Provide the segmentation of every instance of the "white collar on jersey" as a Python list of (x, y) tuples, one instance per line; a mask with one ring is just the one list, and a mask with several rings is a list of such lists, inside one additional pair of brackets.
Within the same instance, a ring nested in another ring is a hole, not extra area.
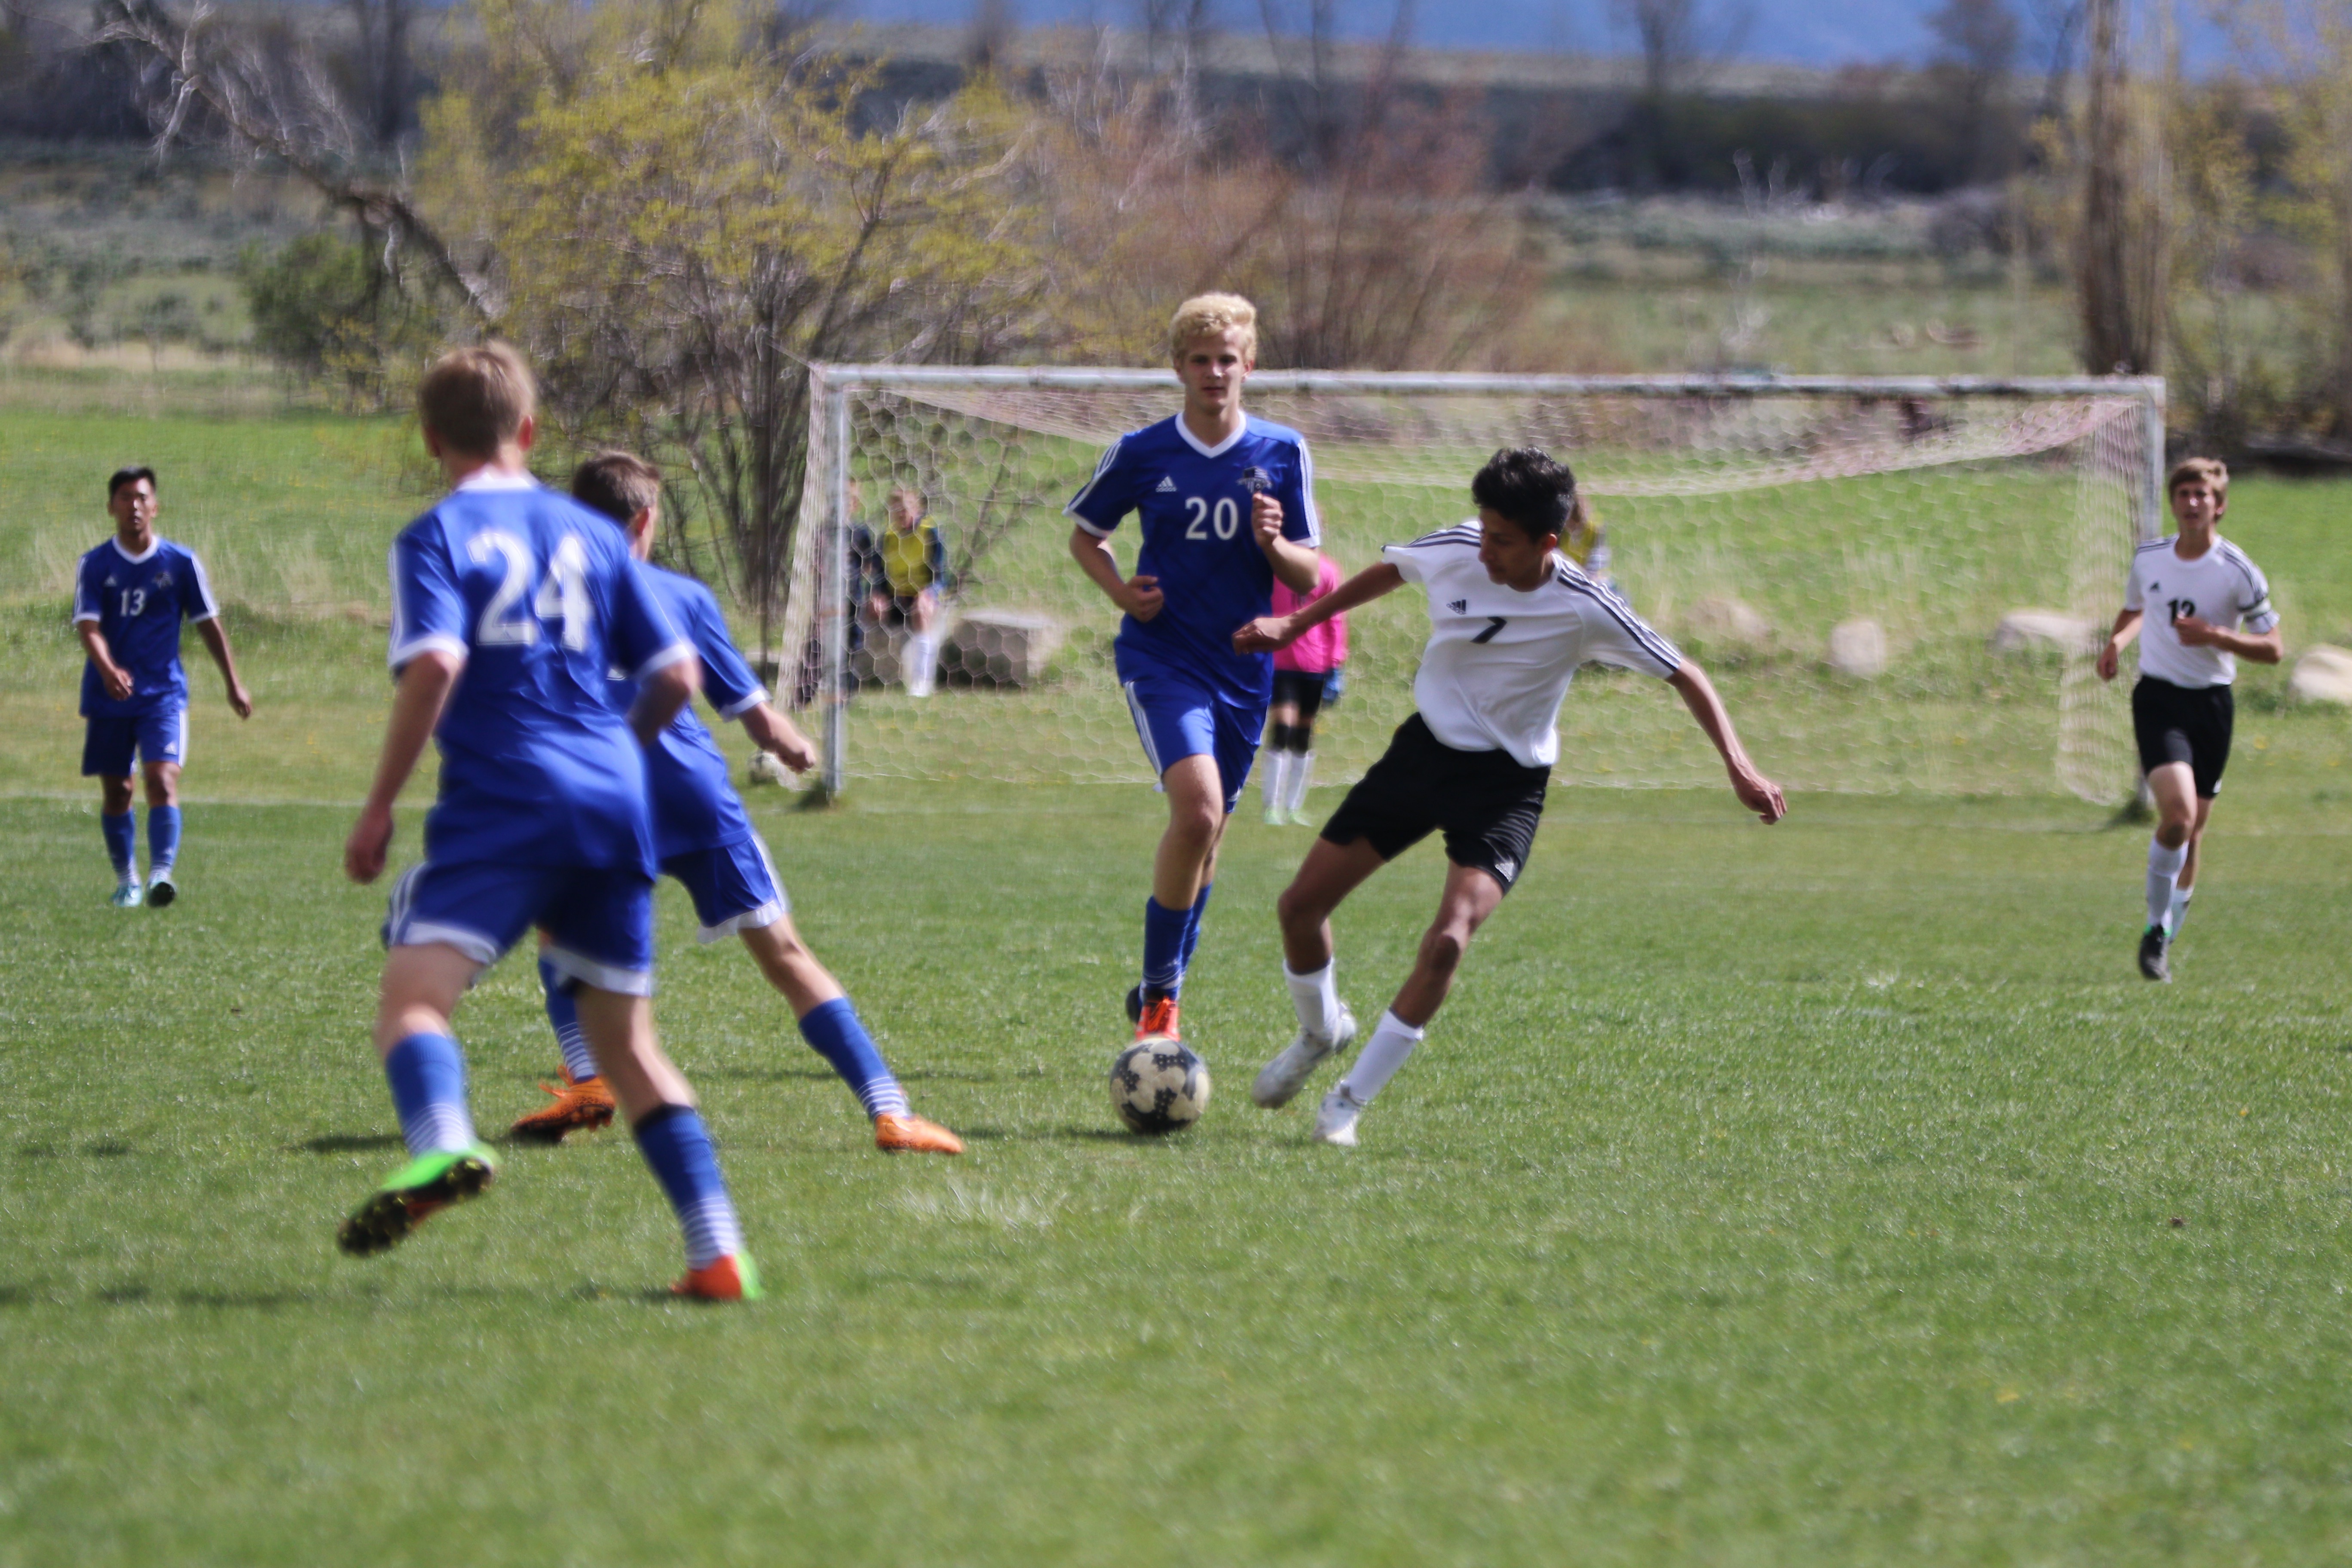
[(134, 555), (123, 548), (119, 536), (110, 541), (120, 555), (129, 563), (141, 564), (152, 558), (160, 549), (163, 540), (158, 533), (145, 552)]
[(1246, 414), (1241, 426), (1230, 436), (1213, 447), (1202, 443), (1191, 430), (1181, 412), (1172, 420), (1177, 431), (1189, 447), (1201, 456), (1213, 458), (1220, 457), (1234, 447), (1248, 432), (1248, 419)]
[(516, 491), (541, 489), (538, 479), (528, 473), (515, 474), (502, 472), (491, 468), (486, 467), (474, 471), (456, 486), (453, 493), (478, 491)]

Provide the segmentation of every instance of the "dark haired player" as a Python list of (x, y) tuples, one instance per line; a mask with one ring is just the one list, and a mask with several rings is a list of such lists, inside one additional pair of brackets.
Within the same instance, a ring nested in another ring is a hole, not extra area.
[[(229, 703), (241, 719), (250, 716), (253, 703), (237, 673), (219, 607), (196, 554), (153, 531), (159, 505), (154, 469), (143, 466), (121, 468), (110, 478), (108, 509), (116, 524), (115, 538), (84, 554), (78, 568), (73, 621), (87, 655), (79, 709), (87, 724), (81, 774), (101, 778), (101, 829), (119, 883), (110, 901), (118, 908), (171, 904), (177, 893), (173, 872), (183, 829), (176, 789), (187, 746), (187, 684), (180, 656), (182, 619), (193, 621), (225, 679)], [(137, 875), (131, 772), (134, 751), (142, 765), (149, 811), (150, 879), (144, 890)]]
[[(692, 899), (706, 944), (736, 933), (793, 1009), (803, 1037), (841, 1075), (870, 1118), (877, 1147), (891, 1152), (961, 1153), (962, 1142), (945, 1128), (911, 1112), (903, 1089), (878, 1051), (844, 990), (801, 941), (763, 842), (730, 783), (728, 761), (689, 704), (677, 713), (645, 753), (656, 857), (661, 872), (684, 884)], [(814, 752), (794, 725), (776, 709), (731, 640), (720, 606), (709, 588), (694, 578), (649, 563), (659, 522), (660, 475), (652, 464), (630, 453), (608, 450), (576, 468), (571, 494), (621, 526), (647, 585), (702, 663), (703, 693), (721, 717), (738, 720), (752, 742), (797, 772), (814, 765)], [(583, 1034), (576, 998), (555, 966), (543, 956), (540, 965), (547, 1011), (564, 1056), (562, 1089), (544, 1086), (552, 1101), (516, 1121), (511, 1131), (529, 1140), (559, 1141), (572, 1128), (606, 1126), (617, 1106)], [(613, 702), (625, 712), (635, 700), (633, 682), (615, 680)]]
[(1751, 764), (1717, 694), (1702, 671), (1558, 551), (1575, 495), (1570, 470), (1537, 449), (1498, 451), (1472, 481), (1478, 518), (1383, 551), (1384, 559), (1294, 615), (1254, 620), (1234, 636), (1242, 651), (1279, 649), (1328, 617), (1352, 610), (1412, 581), (1424, 586), (1433, 627), (1415, 681), (1416, 711), (1330, 819), (1277, 906), (1299, 1035), (1260, 1072), (1251, 1093), (1264, 1108), (1285, 1105), (1355, 1028), (1335, 989), (1331, 912), (1381, 866), (1433, 830), (1443, 830), (1448, 868), (1437, 916), (1423, 937), (1413, 969), (1340, 1084), (1323, 1099), (1313, 1136), (1328, 1144), (1354, 1146), (1360, 1113), (1410, 1055), (1444, 1000), (1470, 940), (1522, 872), (1532, 847), (1558, 746), (1555, 717), (1578, 667), (1590, 659), (1654, 675), (1672, 684), (1723, 757), (1737, 798), (1769, 826), (1787, 813), (1781, 791)]
[(2283, 656), (2282, 632), (2262, 571), (2216, 531), (2227, 506), (2228, 469), (2215, 458), (2189, 458), (2168, 476), (2168, 501), (2179, 529), (2175, 535), (2139, 545), (2128, 574), (2124, 605), (2097, 658), (2096, 672), (2107, 681), (2117, 674), (2121, 648), (2140, 636), (2140, 677), (2131, 695), (2137, 751), (2159, 818), (2147, 856), (2147, 922), (2137, 954), (2140, 972), (2152, 982), (2170, 980), (2169, 946), (2179, 934), (2197, 878), (2201, 845), (2229, 754), (2233, 725), (2232, 683), (2238, 657), (2274, 665)]

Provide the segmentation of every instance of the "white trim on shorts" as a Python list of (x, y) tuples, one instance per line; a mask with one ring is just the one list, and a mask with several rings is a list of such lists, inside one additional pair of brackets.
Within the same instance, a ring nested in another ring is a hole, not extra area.
[(486, 968), (497, 963), (505, 952), (488, 935), (473, 929), (440, 922), (418, 921), (394, 925), (394, 948), (439, 944), (449, 946)]
[(1136, 681), (1127, 681), (1122, 686), (1144, 754), (1156, 780), (1161, 778), (1166, 771), (1159, 756), (1149, 721), (1136, 691)]
[(777, 874), (762, 837), (755, 830), (751, 838), (778, 895), (754, 909), (728, 918), (714, 926), (700, 927), (698, 931), (698, 942), (707, 945), (740, 931), (766, 928), (785, 918), (790, 912), (790, 900), (781, 878)]
[(541, 957), (557, 972), (575, 981), (602, 990), (625, 995), (649, 997), (654, 992), (652, 971), (625, 969), (603, 963), (557, 944), (551, 944), (541, 951)]

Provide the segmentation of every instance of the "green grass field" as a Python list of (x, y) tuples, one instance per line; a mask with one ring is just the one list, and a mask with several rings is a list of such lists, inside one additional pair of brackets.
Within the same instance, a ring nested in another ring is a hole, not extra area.
[[(1247, 1079), (1288, 1034), (1271, 908), (1307, 836), (1236, 821), (1185, 1016), (1221, 1087), (1201, 1127), (1162, 1142), (1116, 1132), (1104, 1091), (1160, 806), (1146, 788), (862, 782), (836, 812), (751, 797), (812, 942), (850, 987), (920, 1108), (966, 1133), (961, 1161), (889, 1160), (737, 948), (697, 948), (678, 890), (663, 890), (661, 1026), (701, 1092), (772, 1298), (743, 1310), (673, 1304), (676, 1229), (624, 1134), (508, 1151), (499, 1188), (381, 1260), (341, 1258), (333, 1225), (398, 1158), (395, 1124), (366, 1038), (383, 897), (336, 868), (385, 700), (378, 630), (345, 617), (409, 502), (361, 460), (310, 507), (245, 479), (295, 453), (388, 447), (334, 421), (89, 423), (38, 447), (5, 416), (0, 456), (61, 490), (133, 448), (184, 465), (166, 505), (249, 528), (250, 577), (313, 534), (331, 606), (231, 610), (260, 710), (240, 727), (199, 667), (184, 900), (170, 910), (113, 911), (71, 703), (77, 660), (34, 529), (96, 542), (96, 504), (49, 500), (0, 521), (0, 553), (21, 584), (0, 631), (0, 1563), (2307, 1563), (2352, 1558), (2347, 986), (2338, 957), (2352, 914), (2352, 721), (2279, 703), (2274, 674), (2250, 682), (2205, 880), (2168, 988), (2132, 971), (2145, 832), (2065, 799), (1805, 795), (1768, 832), (1718, 791), (1559, 790), (1527, 878), (1477, 943), (1457, 994), (1347, 1155), (1307, 1142), (1307, 1108), (1257, 1112)], [(2343, 489), (2247, 483), (2230, 529), (2272, 572), (2297, 647), (2352, 625), (2352, 574), (2333, 537)], [(530, 1107), (555, 1058), (527, 964), (490, 974), (460, 1016), (486, 1127)], [(1424, 844), (1369, 886), (1339, 920), (1342, 994), (1368, 1018), (1400, 978), (1436, 893), (1441, 858)]]

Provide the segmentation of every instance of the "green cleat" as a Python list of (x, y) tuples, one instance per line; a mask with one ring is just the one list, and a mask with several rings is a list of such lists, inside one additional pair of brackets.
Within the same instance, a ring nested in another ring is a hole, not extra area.
[(496, 1165), (488, 1151), (478, 1145), (466, 1151), (436, 1152), (418, 1156), (391, 1176), (339, 1228), (337, 1239), (340, 1249), (353, 1256), (369, 1256), (393, 1247), (435, 1213), (482, 1193), (494, 1180)]
[(110, 906), (119, 909), (134, 909), (140, 907), (143, 900), (143, 889), (141, 884), (135, 881), (120, 883), (110, 900)]

